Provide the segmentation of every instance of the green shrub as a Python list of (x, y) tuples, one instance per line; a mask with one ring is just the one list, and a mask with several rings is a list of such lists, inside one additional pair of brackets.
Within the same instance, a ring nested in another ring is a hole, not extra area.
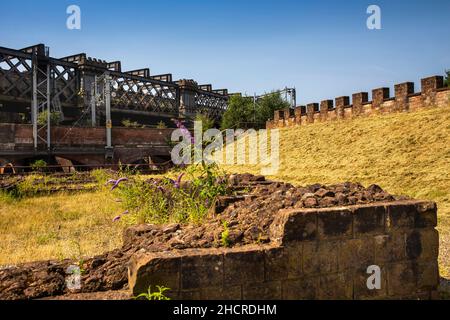
[[(49, 111), (45, 110), (39, 113), (37, 121), (38, 125), (43, 126), (47, 124), (47, 120), (48, 112)], [(50, 123), (51, 125), (55, 125), (59, 124), (61, 117), (60, 113), (58, 112), (51, 112), (50, 115)]]
[(47, 162), (41, 159), (34, 161), (31, 165), (31, 169), (36, 172), (43, 172), (44, 170), (47, 166)]
[(229, 193), (228, 185), (225, 175), (215, 164), (208, 165), (204, 164), (190, 166), (184, 171), (180, 173), (177, 181), (169, 179), (143, 181), (136, 177), (132, 178), (127, 184), (123, 184), (120, 188), (116, 189), (122, 200), (123, 208), (128, 213), (120, 217), (127, 224), (155, 223), (162, 224), (171, 222), (182, 223), (201, 223), (211, 209), (215, 204), (217, 197)]

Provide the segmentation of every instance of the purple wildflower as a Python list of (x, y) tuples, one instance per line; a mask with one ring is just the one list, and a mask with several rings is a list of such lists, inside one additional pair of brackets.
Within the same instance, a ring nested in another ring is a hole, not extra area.
[(112, 179), (108, 180), (105, 184), (105, 186), (116, 183), (116, 180)]
[(187, 129), (182, 121), (177, 119), (172, 119), (172, 120), (180, 131), (182, 132), (183, 136), (184, 136), (190, 140), (192, 144), (195, 144), (195, 140), (194, 138), (191, 134), (189, 130)]
[(114, 181), (114, 184), (112, 188), (111, 187), (111, 191), (112, 191), (117, 188), (120, 184), (121, 182), (128, 181), (128, 178), (121, 178), (116, 181)]
[(183, 177), (186, 174), (184, 173), (183, 173), (179, 175), (177, 179), (178, 180), (173, 182), (175, 187), (175, 188), (179, 189), (181, 186), (181, 181)]
[(112, 221), (115, 222), (119, 221), (122, 217), (123, 215), (127, 215), (129, 214), (129, 210), (126, 210), (126, 211), (122, 213), (122, 214), (115, 217)]

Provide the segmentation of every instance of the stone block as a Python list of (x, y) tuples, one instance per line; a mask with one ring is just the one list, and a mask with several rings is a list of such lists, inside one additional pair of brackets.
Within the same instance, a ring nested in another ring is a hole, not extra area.
[(372, 108), (375, 109), (380, 109), (381, 106), (383, 102), (387, 99), (389, 99), (390, 93), (390, 92), (389, 88), (379, 88), (372, 90)]
[(396, 84), (395, 87), (395, 101), (396, 105), (394, 109), (396, 110), (394, 111), (404, 111), (409, 110), (409, 100), (408, 96), (414, 93), (414, 83), (412, 82), (404, 82), (406, 83)]
[(319, 278), (319, 283), (318, 298), (322, 300), (346, 300), (353, 299), (353, 277), (351, 273), (347, 272), (336, 274), (324, 275)]
[(395, 297), (398, 296), (407, 296), (412, 294), (410, 293), (415, 293), (417, 288), (417, 267), (411, 262), (405, 262), (401, 263), (395, 263), (387, 266), (388, 274), (388, 294)]
[(335, 100), (336, 118), (339, 119), (344, 119), (345, 115), (345, 113), (344, 108), (350, 104), (349, 97), (347, 96), (343, 96), (341, 97), (337, 97)]
[(226, 288), (222, 287), (218, 287), (202, 288), (200, 290), (200, 296), (202, 300), (242, 300), (242, 290), (241, 286), (227, 286)]
[(409, 204), (403, 203), (401, 204), (393, 204), (388, 206), (388, 213), (386, 221), (386, 230), (391, 230), (405, 228), (414, 228), (414, 222), (416, 213), (416, 209), (415, 205), (410, 203)]
[(328, 112), (334, 108), (333, 105), (333, 100), (325, 100), (320, 102), (320, 115), (321, 121), (327, 121), (328, 117)]
[(296, 278), (300, 277), (302, 274), (302, 244), (294, 244), (283, 247), (279, 247), (267, 249), (265, 251), (265, 280), (268, 281)]
[(280, 281), (273, 281), (271, 282), (266, 282), (258, 284), (253, 284), (247, 285), (243, 287), (243, 300), (280, 300), (282, 297), (282, 289)]
[(421, 92), (426, 95), (437, 90), (438, 89), (443, 87), (444, 81), (443, 77), (441, 76), (433, 76), (421, 79)]
[(439, 283), (440, 278), (439, 275), (439, 267), (437, 261), (430, 261), (432, 262), (419, 263), (418, 266), (417, 285), (419, 290), (437, 290)]
[(221, 252), (212, 250), (199, 250), (199, 253), (191, 253), (182, 257), (181, 264), (181, 288), (182, 290), (205, 287), (217, 287), (223, 285), (223, 255)]
[(419, 228), (436, 227), (437, 225), (437, 206), (435, 202), (420, 202), (416, 204), (415, 224), (414, 225), (415, 228)]
[(285, 244), (295, 241), (302, 241), (315, 240), (317, 237), (317, 212), (312, 209), (292, 209), (288, 210), (283, 210), (278, 213), (270, 228), (270, 238)]
[(318, 241), (314, 242), (303, 242), (303, 271), (305, 275), (314, 274), (318, 274), (333, 273), (338, 271), (338, 248), (339, 242), (331, 241)]
[(437, 259), (439, 252), (439, 238), (438, 231), (434, 229), (417, 229), (407, 234), (406, 241), (406, 255), (408, 259), (435, 260)]
[(158, 285), (170, 288), (172, 292), (177, 292), (180, 288), (180, 280), (181, 258), (178, 252), (173, 253), (160, 253), (156, 254), (134, 255), (131, 259), (128, 271), (129, 285), (131, 292), (134, 296), (147, 292), (150, 286), (154, 287)]
[(319, 104), (317, 103), (312, 103), (307, 105), (307, 122), (310, 123), (314, 123), (314, 115), (318, 110), (319, 112)]
[(341, 241), (339, 246), (338, 261), (339, 271), (342, 271), (350, 269), (367, 269), (367, 267), (374, 264), (375, 260), (375, 239), (372, 237), (365, 237), (367, 238), (352, 239)]
[(352, 101), (353, 115), (357, 116), (363, 113), (363, 104), (367, 102), (368, 102), (368, 93), (366, 92), (360, 92), (352, 95)]
[(331, 209), (324, 209), (318, 210), (318, 233), (319, 239), (342, 238), (348, 238), (352, 237), (353, 231), (353, 214), (350, 209), (342, 208), (335, 208)]
[(293, 280), (287, 280), (282, 282), (282, 300), (311, 300), (316, 299), (318, 294), (319, 278), (317, 277), (306, 277), (302, 278)]
[(354, 277), (354, 298), (358, 300), (375, 299), (381, 299), (387, 297), (388, 293), (387, 286), (388, 281), (387, 280), (387, 275), (386, 268), (382, 266), (379, 266), (381, 271), (380, 278), (380, 282), (381, 286), (380, 289), (375, 288), (373, 289), (369, 289), (368, 284), (368, 278), (374, 273), (367, 273), (367, 269), (362, 269), (355, 272)]
[(381, 234), (384, 232), (385, 224), (385, 214), (386, 210), (385, 206), (381, 205), (375, 205), (371, 206), (363, 206), (357, 207), (354, 211), (354, 228), (355, 238), (365, 234)]
[(396, 262), (404, 260), (406, 256), (406, 234), (403, 232), (392, 232), (394, 233), (383, 235), (379, 235), (374, 237), (375, 243), (375, 259), (376, 263), (392, 262)]
[(180, 300), (188, 300), (186, 301), (193, 300), (202, 300), (202, 295), (200, 289), (196, 289), (194, 290), (186, 290), (180, 291), (179, 296)]
[(227, 250), (224, 254), (224, 286), (233, 286), (248, 283), (260, 283), (264, 282), (265, 271), (264, 260), (264, 250), (260, 249), (251, 249), (243, 247), (245, 248), (240, 248)]

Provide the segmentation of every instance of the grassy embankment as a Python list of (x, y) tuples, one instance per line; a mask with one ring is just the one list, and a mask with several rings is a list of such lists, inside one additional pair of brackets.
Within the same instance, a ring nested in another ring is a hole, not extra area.
[[(440, 257), (440, 269), (443, 276), (450, 277), (450, 106), (445, 108), (434, 108), (411, 113), (387, 115), (328, 123), (321, 123), (300, 127), (281, 130), (281, 143), (280, 147), (281, 165), (278, 174), (269, 178), (286, 181), (299, 185), (318, 183), (326, 184), (347, 181), (356, 181), (366, 185), (376, 183), (391, 193), (408, 195), (415, 198), (434, 200), (439, 205)], [(66, 194), (27, 198), (20, 200), (0, 198), (0, 265), (45, 259), (74, 258), (101, 253), (120, 246), (122, 225), (110, 222), (122, 209), (108, 190), (104, 189), (92, 193)], [(226, 166), (228, 172), (244, 172), (259, 173), (258, 166)]]
[[(377, 184), (392, 194), (407, 195), (416, 198), (436, 201), (438, 205), (438, 228), (440, 232), (440, 269), (443, 276), (450, 277), (450, 106), (443, 108), (433, 108), (416, 112), (375, 116), (359, 119), (327, 123), (320, 123), (294, 128), (283, 128), (280, 133), (280, 168), (277, 174), (271, 178), (288, 182), (298, 185), (303, 185), (316, 183), (329, 184), (347, 181), (359, 182), (364, 185)], [(259, 174), (260, 168), (256, 166), (227, 166), (226, 171), (239, 173), (246, 172)]]

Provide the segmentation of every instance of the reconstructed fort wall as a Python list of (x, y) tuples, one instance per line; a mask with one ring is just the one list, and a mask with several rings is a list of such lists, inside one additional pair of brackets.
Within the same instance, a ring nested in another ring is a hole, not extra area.
[(310, 124), (310, 123), (332, 121), (367, 116), (374, 114), (384, 114), (396, 112), (401, 112), (414, 111), (421, 108), (430, 107), (441, 107), (450, 104), (450, 87), (444, 87), (443, 76), (432, 76), (421, 80), (421, 92), (417, 93), (414, 92), (414, 83), (408, 82), (395, 85), (395, 97), (390, 97), (390, 88), (380, 88), (372, 90), (372, 101), (368, 101), (368, 92), (360, 92), (352, 95), (352, 105), (349, 96), (338, 97), (334, 100), (325, 100), (320, 103), (311, 103), (305, 106), (300, 106), (294, 109), (290, 108), (283, 110), (279, 110), (275, 111), (273, 120), (267, 122), (267, 128), (279, 128)]
[[(271, 244), (217, 249), (193, 249), (156, 253), (139, 253), (132, 258), (129, 268), (129, 285), (133, 295), (147, 292), (149, 287), (164, 286), (171, 288), (168, 294), (173, 299), (372, 299), (428, 299), (436, 297), (439, 280), (438, 261), (439, 234), (436, 230), (437, 214), (436, 204), (432, 202), (406, 200), (393, 202), (320, 209), (281, 210), (271, 226)], [(369, 289), (367, 282), (372, 273), (367, 273), (369, 266), (378, 266), (380, 271), (380, 289)]]

